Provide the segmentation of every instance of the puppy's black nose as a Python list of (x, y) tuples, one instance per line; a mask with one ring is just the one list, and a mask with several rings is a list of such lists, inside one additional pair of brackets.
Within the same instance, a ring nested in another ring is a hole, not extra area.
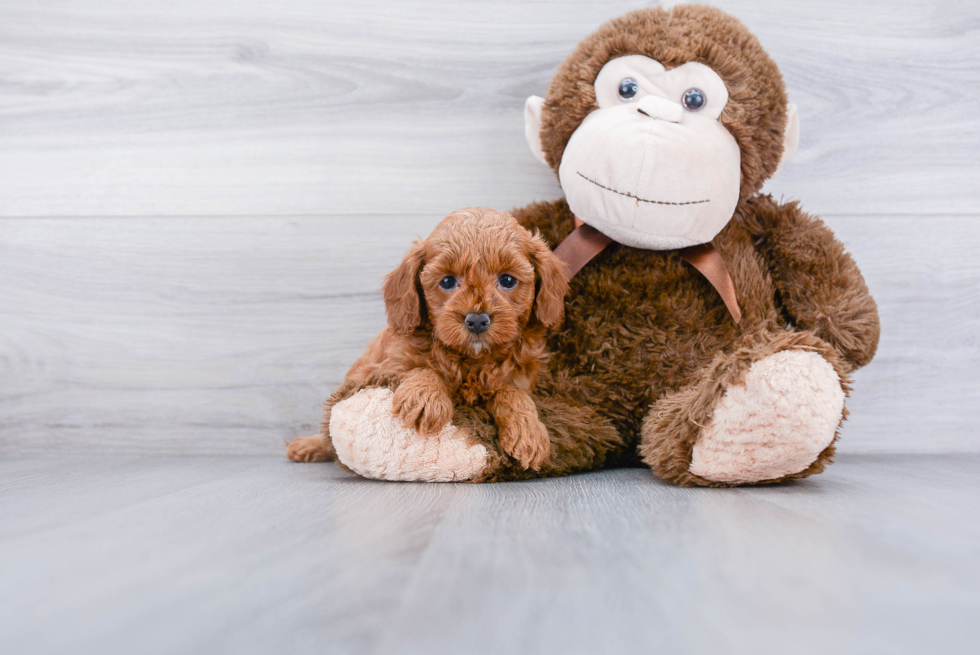
[(475, 334), (480, 334), (486, 331), (491, 323), (491, 319), (488, 313), (484, 312), (480, 313), (468, 312), (465, 317), (464, 322), (468, 331)]

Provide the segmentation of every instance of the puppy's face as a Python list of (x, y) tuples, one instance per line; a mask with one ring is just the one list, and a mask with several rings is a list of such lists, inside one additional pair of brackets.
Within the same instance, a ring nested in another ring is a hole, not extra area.
[(535, 270), (520, 234), (500, 229), (481, 230), (476, 239), (468, 239), (464, 231), (454, 232), (442, 231), (427, 250), (427, 261), (419, 276), (435, 338), (456, 351), (479, 355), (484, 349), (491, 350), (518, 340), (530, 317), (535, 297)]
[[(552, 328), (560, 322), (567, 283), (563, 267), (541, 238), (530, 234), (510, 215), (482, 209), (456, 211), (441, 223), (429, 238), (415, 246), (401, 266), (386, 279), (385, 292), (390, 324), (397, 330), (413, 329), (426, 320), (431, 324), (433, 337), (457, 352), (474, 356), (518, 341), (525, 326), (534, 319)], [(419, 288), (424, 298), (424, 308), (418, 302)]]

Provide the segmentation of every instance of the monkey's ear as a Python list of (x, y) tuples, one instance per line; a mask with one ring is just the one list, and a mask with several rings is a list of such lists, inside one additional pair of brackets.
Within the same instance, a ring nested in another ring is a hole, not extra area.
[(424, 243), (416, 242), (399, 266), (384, 278), (383, 291), (389, 326), (395, 331), (402, 334), (409, 334), (420, 325), (422, 318), (422, 309), (418, 289), (418, 276), (424, 260)]
[(534, 157), (541, 163), (547, 166), (548, 164), (544, 154), (540, 136), (542, 117), (542, 108), (545, 100), (541, 97), (532, 95), (525, 101), (525, 136)]
[(537, 284), (534, 312), (534, 317), (547, 328), (551, 329), (557, 327), (562, 321), (564, 314), (564, 299), (568, 289), (568, 278), (566, 266), (551, 250), (540, 235), (528, 236), (528, 248), (531, 260), (536, 272)]
[(800, 137), (800, 126), (798, 109), (795, 104), (789, 103), (787, 107), (787, 122), (783, 139), (783, 149), (780, 161), (774, 173), (779, 171), (792, 156), (795, 152), (798, 146)]

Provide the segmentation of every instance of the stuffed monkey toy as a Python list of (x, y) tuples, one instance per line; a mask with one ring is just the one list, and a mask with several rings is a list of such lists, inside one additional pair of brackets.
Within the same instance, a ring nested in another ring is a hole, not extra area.
[(529, 97), (525, 110), (527, 139), (536, 158), (556, 172), (566, 198), (511, 211), (526, 228), (538, 230), (574, 272), (566, 302), (566, 320), (549, 338), (551, 357), (533, 397), (551, 439), (551, 457), (539, 470), (525, 469), (499, 449), (492, 420), (481, 407), (457, 406), (453, 420), (439, 435), (424, 437), (393, 420), (390, 383), (340, 389), (329, 399), (321, 437), (296, 439), (289, 456), (302, 462), (335, 459), (346, 468), (375, 479), (489, 481), (560, 475), (606, 467), (646, 465), (661, 479), (683, 486), (722, 486), (778, 482), (822, 472), (834, 454), (851, 372), (871, 361), (879, 339), (877, 308), (855, 263), (821, 220), (759, 192), (763, 185), (791, 155), (799, 139), (797, 108), (788, 103), (780, 71), (754, 36), (736, 19), (712, 7), (690, 5), (637, 10), (605, 24), (579, 44), (557, 71), (545, 98)]

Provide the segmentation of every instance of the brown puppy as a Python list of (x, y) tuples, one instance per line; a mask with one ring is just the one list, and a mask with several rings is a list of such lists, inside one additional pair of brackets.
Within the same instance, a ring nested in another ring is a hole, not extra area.
[[(366, 353), (353, 365), (338, 393), (375, 383), (394, 387), (393, 408), (397, 418), (423, 435), (434, 435), (453, 419), (455, 404), (483, 405), (496, 421), (501, 448), (526, 468), (539, 469), (551, 453), (548, 432), (539, 419), (530, 394), (545, 356), (545, 332), (561, 323), (568, 282), (564, 267), (540, 236), (529, 233), (511, 215), (483, 208), (457, 210), (441, 222), (427, 239), (415, 243), (399, 267), (385, 278), (384, 289), (388, 326), (370, 345)], [(330, 400), (322, 437), (297, 438), (288, 449), (289, 458), (299, 461), (321, 461), (334, 458), (328, 425)]]

